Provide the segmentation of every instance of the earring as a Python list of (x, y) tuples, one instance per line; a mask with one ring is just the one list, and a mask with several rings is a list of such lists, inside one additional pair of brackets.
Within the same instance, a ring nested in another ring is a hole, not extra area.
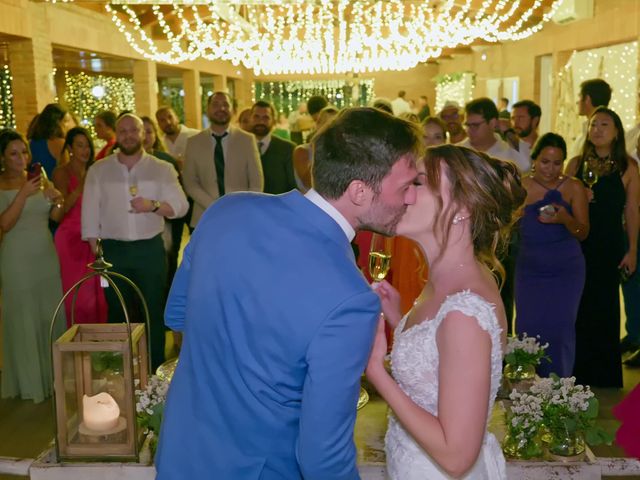
[(469, 218), (469, 216), (455, 215), (452, 221), (452, 225), (456, 225)]

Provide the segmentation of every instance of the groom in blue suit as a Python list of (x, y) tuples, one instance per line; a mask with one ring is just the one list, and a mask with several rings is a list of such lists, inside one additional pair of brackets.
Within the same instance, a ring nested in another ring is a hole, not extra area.
[(411, 124), (375, 109), (356, 108), (346, 110), (314, 138), (314, 188), (304, 196), (296, 191), (277, 196), (254, 193), (227, 194), (206, 211), (193, 235), (171, 288), (165, 314), (166, 326), (185, 333), (180, 359), (168, 395), (156, 461), (159, 480), (298, 480), (358, 480), (353, 432), (361, 376), (367, 362), (379, 313), (379, 300), (355, 264), (350, 242), (359, 228), (392, 234), (407, 206), (415, 201), (416, 158), (419, 153), (420, 133)]

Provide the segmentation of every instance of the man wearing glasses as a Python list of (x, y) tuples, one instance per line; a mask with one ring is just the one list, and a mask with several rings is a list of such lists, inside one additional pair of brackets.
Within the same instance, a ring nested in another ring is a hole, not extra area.
[(459, 145), (471, 148), (499, 159), (511, 161), (516, 164), (522, 173), (524, 173), (530, 170), (530, 159), (512, 148), (496, 134), (496, 130), (498, 119), (498, 109), (492, 100), (486, 97), (475, 99), (465, 105), (466, 120), (465, 125), (468, 138), (459, 144)]

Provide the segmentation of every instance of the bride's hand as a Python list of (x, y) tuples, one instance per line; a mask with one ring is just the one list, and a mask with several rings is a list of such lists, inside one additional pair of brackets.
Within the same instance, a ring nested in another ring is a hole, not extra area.
[(381, 301), (382, 307), (382, 311), (389, 325), (393, 328), (397, 326), (401, 319), (400, 295), (398, 291), (390, 284), (385, 280), (372, 284), (372, 288), (378, 295)]
[(385, 322), (381, 315), (379, 319), (373, 345), (367, 366), (365, 372), (370, 381), (375, 385), (375, 381), (382, 372), (386, 373), (384, 366), (384, 362), (387, 351), (387, 341), (385, 331)]

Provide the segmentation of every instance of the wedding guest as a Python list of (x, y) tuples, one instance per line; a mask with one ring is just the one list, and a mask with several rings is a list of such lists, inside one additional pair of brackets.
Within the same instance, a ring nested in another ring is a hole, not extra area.
[(214, 92), (208, 99), (207, 114), (211, 122), (210, 127), (189, 138), (187, 142), (183, 179), (185, 190), (195, 202), (190, 226), (195, 227), (201, 216), (208, 207), (227, 193), (238, 191), (263, 191), (264, 182), (260, 158), (255, 139), (251, 134), (230, 124), (233, 112), (231, 98), (227, 92)]
[(524, 213), (519, 225), (520, 239), (515, 271), (516, 330), (517, 334), (526, 333), (531, 337), (539, 336), (542, 343), (549, 343), (547, 354), (552, 362), (542, 362), (538, 369), (540, 376), (547, 376), (552, 372), (562, 377), (572, 376), (575, 357), (575, 324), (585, 279), (585, 263), (580, 244), (589, 234), (588, 200), (585, 189), (579, 180), (562, 174), (563, 165), (566, 157), (566, 143), (562, 137), (554, 133), (546, 133), (537, 142), (532, 150), (533, 171), (522, 179), (527, 192)]
[(392, 109), (395, 116), (399, 116), (403, 113), (412, 111), (411, 105), (406, 99), (406, 93), (404, 90), (400, 90), (397, 97), (391, 102)]
[(247, 132), (251, 133), (251, 107), (247, 107), (241, 111), (238, 115), (238, 126), (243, 130)]
[[(150, 322), (149, 342), (151, 346), (151, 367), (153, 372), (164, 360), (164, 343), (165, 335), (162, 319), (166, 295), (166, 256), (161, 235), (164, 229), (165, 218), (176, 218), (184, 215), (188, 207), (185, 195), (180, 186), (176, 170), (169, 164), (146, 153), (143, 148), (144, 128), (142, 120), (132, 114), (125, 114), (119, 118), (116, 124), (116, 134), (119, 151), (96, 163), (89, 169), (86, 177), (81, 215), (82, 238), (90, 242), (94, 250), (98, 238), (102, 239), (105, 258), (115, 265), (112, 270), (126, 276), (138, 286), (148, 307)], [(108, 307), (108, 322), (113, 323), (122, 323), (124, 314), (119, 299), (111, 287), (105, 290)], [(131, 316), (140, 318), (139, 312), (134, 309), (137, 297), (129, 286), (120, 281), (115, 280), (123, 294)]]
[[(503, 272), (495, 254), (526, 195), (516, 166), (464, 147), (445, 145), (429, 148), (419, 170), (416, 202), (408, 207), (397, 228), (397, 233), (417, 240), (429, 265), (429, 279), (411, 312), (401, 317), (398, 292), (386, 282), (380, 282), (376, 289), (381, 298), (384, 315), (380, 320), (375, 342), (366, 371), (367, 377), (392, 409), (385, 441), (388, 477), (392, 480), (463, 478), (506, 480), (506, 464), (498, 441), (486, 428), (502, 377), (502, 359), (506, 338), (506, 318), (494, 272)], [(384, 332), (385, 317), (395, 329), (395, 339), (391, 355), (392, 375), (384, 368), (387, 348)]]
[(185, 126), (181, 124), (177, 115), (172, 107), (164, 106), (157, 110), (155, 116), (159, 127), (165, 136), (162, 140), (167, 152), (175, 159), (179, 166), (178, 171), (181, 172), (185, 158), (187, 142), (189, 138), (199, 133), (199, 131)]
[[(241, 193), (226, 196), (207, 210), (195, 231), (172, 287), (166, 310), (166, 325), (184, 332), (184, 346), (168, 393), (156, 461), (158, 479), (200, 479), (215, 476), (216, 480), (359, 479), (353, 433), (361, 376), (369, 354), (380, 303), (355, 265), (350, 243), (357, 228), (371, 228), (391, 235), (405, 208), (415, 200), (415, 159), (421, 147), (417, 127), (372, 108), (349, 108), (319, 131), (313, 141), (315, 153), (313, 168), (314, 189), (303, 196), (297, 190), (281, 195)], [(207, 408), (190, 408), (195, 400)]]
[[(48, 225), (48, 220), (60, 221), (64, 211), (64, 199), (61, 193), (52, 186), (37, 171), (27, 175), (26, 170), (29, 164), (29, 152), (27, 141), (16, 131), (5, 129), (0, 132), (0, 158), (2, 169), (0, 176), (0, 228), (2, 235), (0, 246), (0, 283), (2, 291), (3, 349), (3, 365), (1, 385), (1, 398), (21, 397), (39, 403), (49, 396), (52, 390), (49, 333), (53, 313), (62, 296), (59, 263)], [(54, 338), (58, 338), (65, 328), (64, 312), (60, 313), (53, 332)]]
[(425, 146), (437, 146), (446, 143), (447, 137), (447, 132), (446, 125), (439, 117), (427, 117), (422, 121), (423, 134), (423, 138)]
[(457, 102), (448, 100), (446, 101), (439, 114), (439, 118), (445, 123), (449, 137), (449, 143), (454, 144), (460, 143), (466, 139), (467, 135), (463, 127), (464, 115), (464, 111)]
[(276, 113), (273, 104), (260, 99), (251, 108), (251, 131), (255, 136), (261, 160), (264, 179), (264, 192), (274, 194), (286, 193), (296, 188), (296, 183), (292, 158), (295, 147), (294, 143), (278, 137), (273, 134)]
[[(311, 188), (312, 149), (310, 143), (305, 143), (295, 147), (293, 154), (293, 163), (296, 182), (298, 189), (304, 192)], [(327, 106), (321, 110), (317, 117), (316, 128), (319, 129), (337, 115), (339, 111), (335, 106)]]
[(593, 114), (596, 108), (602, 106), (607, 108), (611, 99), (612, 91), (611, 86), (603, 79), (597, 78), (584, 81), (580, 84), (579, 98), (577, 103), (579, 116), (585, 116), (584, 126), (583, 130), (574, 141), (569, 149), (568, 156), (571, 158), (582, 155), (583, 147), (588, 136), (588, 132), (590, 124), (590, 118)]
[[(63, 289), (65, 292), (90, 271), (87, 265), (94, 261), (95, 257), (88, 242), (81, 240), (81, 209), (85, 178), (87, 169), (94, 161), (94, 147), (89, 133), (83, 127), (73, 127), (67, 134), (64, 147), (69, 156), (69, 162), (56, 168), (53, 173), (53, 183), (64, 197), (64, 215), (55, 233), (54, 241), (60, 262), (60, 269)], [(74, 311), (72, 316), (73, 295), (68, 296), (65, 301), (65, 308), (68, 326), (71, 326), (72, 317), (74, 323), (105, 323), (107, 316), (107, 308), (103, 290), (100, 285), (100, 277), (93, 277), (82, 284), (78, 291)]]
[(97, 114), (94, 120), (94, 126), (97, 138), (105, 142), (105, 144), (99, 152), (95, 156), (95, 160), (99, 160), (111, 154), (116, 142), (115, 126), (117, 118), (116, 113), (106, 110)]
[(70, 114), (62, 107), (59, 104), (53, 103), (47, 105), (38, 116), (33, 127), (30, 148), (32, 161), (41, 164), (47, 177), (51, 178), (54, 169), (59, 165), (63, 165), (68, 160), (63, 150), (66, 134), (68, 130), (74, 126), (74, 122)]
[(584, 143), (581, 155), (570, 159), (565, 174), (575, 176), (586, 183), (591, 178), (596, 181), (592, 188), (592, 200), (589, 204), (590, 235), (581, 243), (586, 263), (586, 279), (576, 324), (576, 357), (574, 371), (578, 383), (599, 387), (619, 388), (623, 385), (620, 345), (620, 306), (619, 291), (621, 274), (625, 277), (634, 273), (637, 265), (638, 217), (638, 197), (640, 190), (637, 165), (626, 153), (624, 131), (620, 118), (615, 112), (605, 107), (597, 107), (590, 118), (588, 136)]

